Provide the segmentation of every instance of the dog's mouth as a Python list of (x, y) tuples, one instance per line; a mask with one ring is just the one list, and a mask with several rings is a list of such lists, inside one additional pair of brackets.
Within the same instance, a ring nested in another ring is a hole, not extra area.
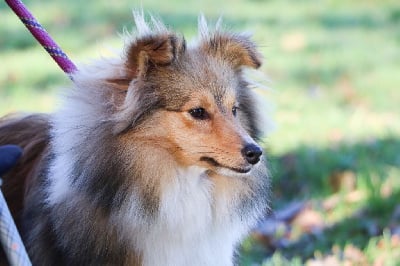
[(200, 162), (201, 161), (205, 162), (215, 167), (219, 167), (231, 170), (237, 173), (245, 174), (249, 172), (250, 172), (251, 168), (250, 166), (238, 168), (224, 165), (220, 163), (213, 158), (205, 156), (204, 156), (200, 158)]

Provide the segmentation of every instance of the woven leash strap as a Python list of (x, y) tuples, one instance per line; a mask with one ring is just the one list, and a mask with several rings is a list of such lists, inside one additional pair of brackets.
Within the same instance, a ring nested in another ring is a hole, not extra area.
[(71, 78), (71, 76), (77, 69), (74, 64), (61, 49), (49, 35), (43, 27), (27, 9), (25, 5), (19, 0), (4, 0), (14, 12), (20, 19), (27, 28), (36, 39), (52, 57), (64, 72)]
[[(5, 265), (18, 266), (31, 266), (31, 263), (27, 254), (25, 248), (15, 225), (11, 214), (9, 210), (5, 199), (1, 190), (2, 180), (0, 176), (0, 242), (7, 257), (9, 264), (6, 263)], [(0, 175), (3, 175), (16, 165), (23, 152), (19, 146), (13, 145), (0, 145)], [(4, 266), (4, 257), (0, 255), (0, 264)]]
[(15, 225), (12, 217), (7, 205), (4, 196), (0, 190), (0, 241), (2, 244), (5, 253), (8, 259), (9, 265), (14, 266), (30, 266), (32, 265), (25, 249), (24, 245), (22, 241)]

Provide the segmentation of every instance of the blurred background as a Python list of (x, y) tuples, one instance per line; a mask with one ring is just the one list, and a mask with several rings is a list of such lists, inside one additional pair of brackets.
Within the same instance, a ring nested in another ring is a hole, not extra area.
[[(227, 29), (251, 32), (264, 55), (265, 63), (261, 70), (270, 79), (261, 81), (271, 89), (260, 91), (273, 106), (272, 117), (277, 126), (264, 141), (273, 176), (272, 197), (272, 213), (256, 227), (249, 237), (242, 243), (238, 257), (240, 265), (398, 265), (400, 259), (400, 2), (396, 0), (371, 1), (319, 0), (278, 1), (270, 0), (233, 0), (229, 1), (199, 0), (144, 0), (140, 1), (76, 0), (26, 0), (26, 5), (75, 63), (84, 63), (93, 58), (112, 55), (112, 51), (123, 48), (119, 33), (133, 28), (131, 9), (141, 8), (158, 16), (170, 27), (184, 34), (188, 40), (196, 36), (197, 18), (200, 12), (214, 22), (222, 15)], [(56, 96), (72, 83), (33, 38), (4, 2), (0, 2), (0, 115), (17, 111), (30, 112), (35, 111), (48, 112), (57, 107)]]

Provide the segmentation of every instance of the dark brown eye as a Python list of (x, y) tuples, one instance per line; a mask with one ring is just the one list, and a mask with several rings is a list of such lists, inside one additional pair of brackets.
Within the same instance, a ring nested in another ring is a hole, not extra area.
[(200, 108), (196, 108), (189, 110), (189, 114), (194, 118), (198, 120), (204, 120), (209, 118), (209, 116), (207, 112), (204, 108), (198, 107)]
[(234, 106), (232, 108), (232, 112), (233, 116), (236, 116), (238, 107)]

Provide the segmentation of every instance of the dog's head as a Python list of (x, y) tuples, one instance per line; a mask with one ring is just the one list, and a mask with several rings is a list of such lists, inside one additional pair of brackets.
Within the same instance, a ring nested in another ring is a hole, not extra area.
[(120, 103), (114, 116), (117, 121), (116, 132), (124, 136), (125, 141), (142, 141), (148, 145), (153, 145), (166, 150), (183, 166), (197, 165), (219, 173), (246, 173), (259, 162), (262, 155), (262, 149), (255, 141), (259, 133), (255, 103), (251, 90), (243, 75), (243, 68), (258, 68), (261, 64), (261, 57), (254, 44), (248, 36), (222, 32), (218, 30), (211, 32), (206, 28), (206, 24), (202, 22), (200, 38), (196, 44), (187, 46), (183, 37), (170, 31), (159, 25), (152, 30), (143, 22), (140, 16), (135, 19), (138, 26), (143, 32), (127, 45), (124, 60), (124, 69), (121, 75), (107, 79), (107, 83), (119, 96), (114, 98), (119, 99)]

